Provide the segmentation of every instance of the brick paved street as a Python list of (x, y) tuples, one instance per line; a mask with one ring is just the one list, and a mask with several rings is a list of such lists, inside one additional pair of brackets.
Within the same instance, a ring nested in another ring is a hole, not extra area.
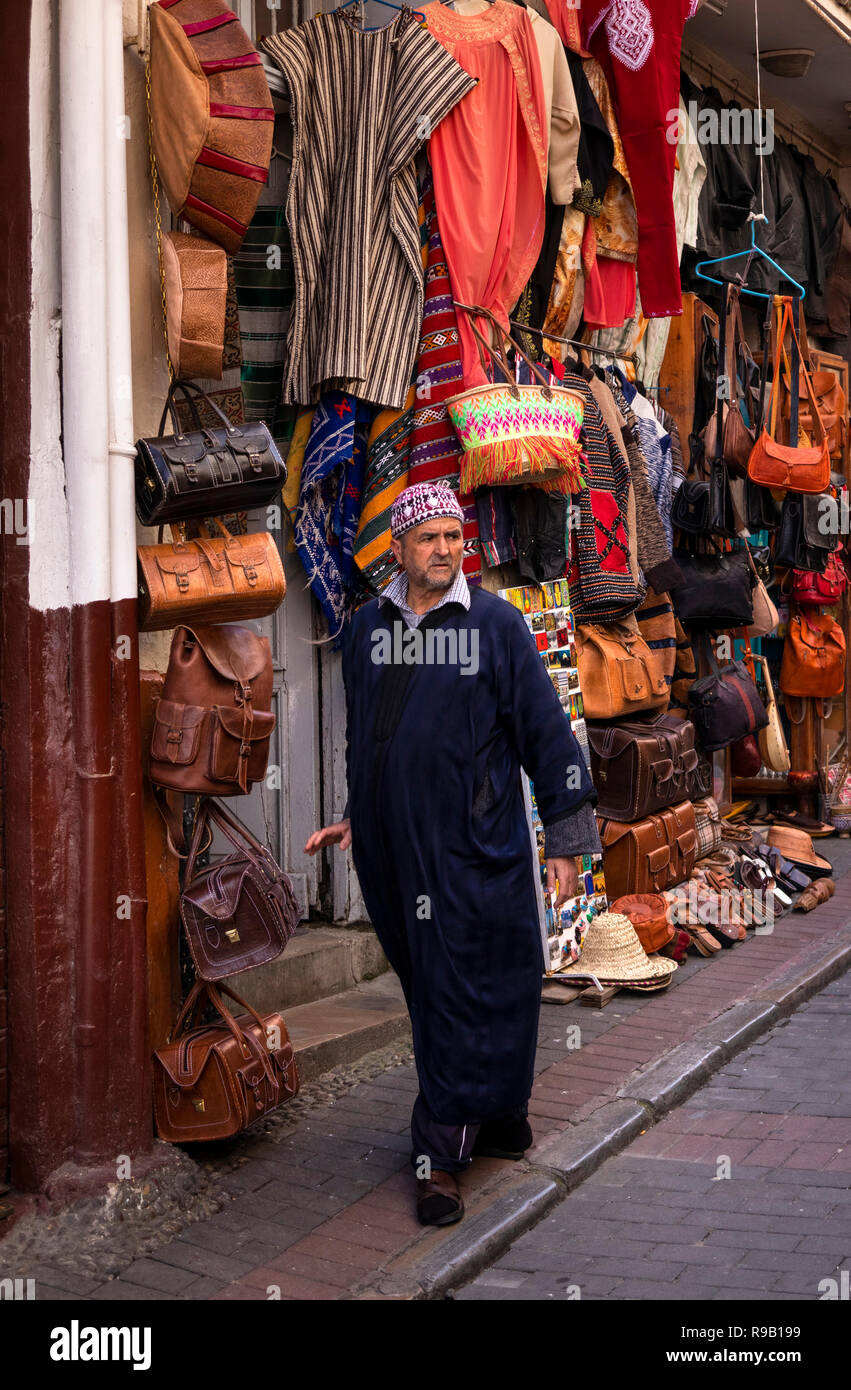
[(737, 1299), (818, 1300), (820, 1282), (851, 1269), (851, 976), (848, 972), (743, 1053), (682, 1106), (635, 1141), (623, 1155), (610, 1160), (491, 1267), (454, 1296), (462, 1300), (577, 1298), (623, 1300)]
[[(851, 1101), (843, 1069), (851, 1041), (848, 985), (834, 986), (777, 1032), (777, 1038), (744, 1054), (694, 1102), (673, 1114), (585, 1184), (527, 1237), (539, 1253), (528, 1269), (511, 1261), (528, 1259), (524, 1240), (461, 1297), (562, 1297), (565, 1284), (580, 1282), (584, 1298), (613, 1291), (632, 1298), (645, 1280), (649, 1291), (679, 1297), (696, 1270), (709, 1297), (772, 1288), (777, 1296), (807, 1295), (846, 1253), (799, 1248), (794, 1267), (787, 1255), (810, 1236), (836, 1238), (835, 1209), (846, 1203), (851, 1231)], [(407, 1126), (417, 1083), (413, 1066), (394, 1065), (326, 1100), (274, 1119), (269, 1131), (188, 1153), (205, 1164), (220, 1210), (194, 1217), (177, 1212), (160, 1230), (118, 1223), (101, 1244), (86, 1239), (85, 1219), (73, 1218), (58, 1254), (56, 1227), (4, 1262), (7, 1274), (36, 1278), (38, 1299), (340, 1299), (385, 1288), (421, 1254), (439, 1265), (442, 1246), (470, 1226), (495, 1198), (535, 1170), (537, 1148), (529, 1151), (530, 1166), (479, 1158), (461, 1179), (468, 1214), (461, 1225), (438, 1232), (420, 1227), (414, 1215)], [(530, 1118), (538, 1145), (551, 1136), (574, 1131), (615, 1097), (640, 1067), (663, 1058), (740, 1001), (767, 999), (787, 972), (845, 939), (851, 913), (844, 888), (810, 915), (788, 914), (770, 935), (754, 936), (712, 961), (690, 956), (661, 996), (621, 992), (604, 1011), (572, 1005), (543, 1006)], [(796, 1242), (735, 1250), (722, 1236), (752, 1219), (754, 1231)], [(851, 865), (851, 840), (830, 843), (838, 879)], [(719, 1151), (733, 1161), (733, 1180), (712, 1183)], [(703, 1229), (704, 1211), (727, 1211), (729, 1225)], [(791, 1270), (801, 1272), (802, 1290), (783, 1286)], [(823, 1223), (793, 1231), (786, 1217)], [(618, 1243), (632, 1210), (641, 1217)], [(654, 1146), (665, 1141), (676, 1151), (661, 1155)], [(714, 1281), (733, 1265), (727, 1285)]]

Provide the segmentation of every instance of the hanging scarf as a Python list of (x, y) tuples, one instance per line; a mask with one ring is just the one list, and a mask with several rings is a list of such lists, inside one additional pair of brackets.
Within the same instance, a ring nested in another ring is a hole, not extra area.
[(351, 605), (349, 592), (354, 574), (354, 542), (361, 506), (368, 431), (374, 408), (343, 391), (332, 391), (323, 395), (314, 413), (301, 471), (298, 505), (295, 518), (295, 544), (313, 592), (327, 618), (332, 636), (338, 638)]

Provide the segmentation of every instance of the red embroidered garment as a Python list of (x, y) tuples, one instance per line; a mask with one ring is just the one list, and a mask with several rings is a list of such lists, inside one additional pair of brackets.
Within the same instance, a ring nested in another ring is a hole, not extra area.
[(583, 40), (604, 69), (609, 85), (635, 196), (639, 231), (638, 280), (643, 312), (647, 318), (681, 315), (682, 307), (673, 200), (673, 185), (676, 144), (667, 135), (678, 111), (681, 43), (685, 21), (696, 12), (698, 0), (581, 0), (581, 27)]

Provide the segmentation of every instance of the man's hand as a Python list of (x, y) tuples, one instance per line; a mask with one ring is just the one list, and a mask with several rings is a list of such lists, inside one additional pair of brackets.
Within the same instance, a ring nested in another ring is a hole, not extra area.
[(350, 820), (344, 819), (339, 822), (314, 832), (309, 838), (304, 848), (307, 854), (313, 855), (325, 846), (336, 843), (341, 851), (345, 851), (351, 844)]
[(574, 858), (554, 858), (545, 860), (547, 873), (546, 886), (549, 893), (555, 892), (556, 886), (556, 880), (558, 880), (558, 894), (554, 905), (556, 912), (571, 898), (577, 895), (578, 881), (578, 875)]

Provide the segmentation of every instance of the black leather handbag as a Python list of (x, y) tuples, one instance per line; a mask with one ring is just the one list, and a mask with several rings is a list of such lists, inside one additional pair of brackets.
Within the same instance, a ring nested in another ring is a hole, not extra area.
[[(156, 438), (136, 441), (135, 485), (136, 511), (140, 522), (146, 526), (251, 509), (269, 504), (278, 496), (287, 478), (286, 466), (265, 424), (258, 421), (235, 426), (196, 384), (176, 379), (170, 387)], [(196, 428), (182, 433), (174, 399), (179, 391), (184, 395)], [(222, 425), (203, 427), (192, 391), (203, 400)], [(166, 419), (170, 415), (174, 434), (163, 435)]]
[(730, 662), (720, 670), (710, 654), (710, 662), (715, 671), (695, 682), (690, 688), (688, 698), (689, 718), (694, 725), (698, 740), (705, 753), (712, 753), (735, 743), (767, 726), (769, 721), (768, 713), (745, 663), (741, 661)]
[(740, 551), (729, 554), (697, 555), (676, 554), (676, 558), (684, 577), (683, 585), (671, 591), (671, 598), (678, 618), (683, 625), (697, 630), (718, 632), (749, 626), (753, 623), (753, 600), (752, 593), (755, 577), (745, 553)]
[(836, 546), (836, 537), (832, 535), (820, 535), (818, 528), (818, 505), (822, 496), (817, 494), (810, 497), (788, 491), (782, 505), (780, 526), (775, 540), (774, 559), (775, 566), (823, 573), (827, 565), (829, 555)]

